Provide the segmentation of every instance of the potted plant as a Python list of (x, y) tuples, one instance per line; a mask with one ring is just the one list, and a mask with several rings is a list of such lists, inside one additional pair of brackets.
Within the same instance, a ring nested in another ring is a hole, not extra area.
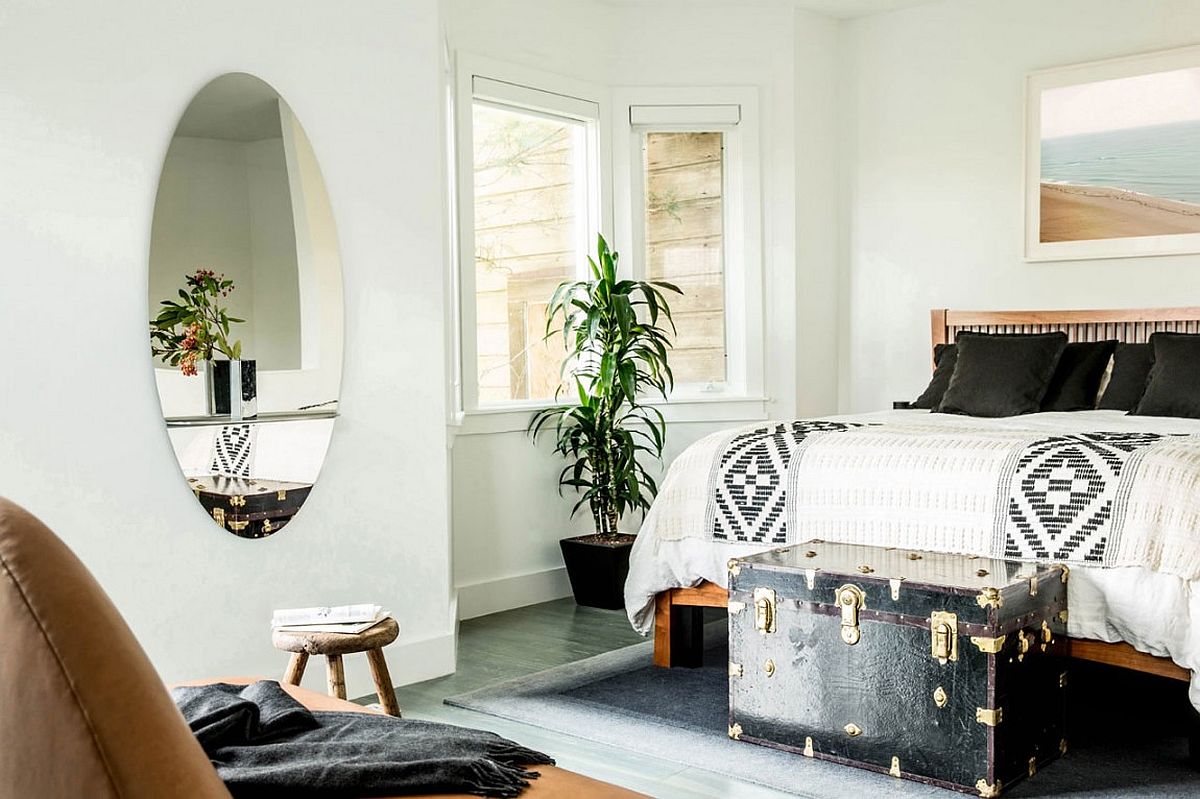
[[(242, 361), (242, 346), (239, 340), (230, 340), (231, 326), (245, 320), (229, 316), (221, 301), (236, 289), (233, 281), (209, 269), (201, 269), (185, 277), (185, 288), (178, 291), (180, 301), (162, 300), (160, 313), (150, 323), (152, 354), (166, 364), (177, 367), (186, 376), (197, 376), (201, 364), (205, 369), (207, 410), (209, 414), (229, 414), (234, 420), (255, 415), (256, 395), (256, 366), (253, 360)], [(216, 354), (225, 355), (226, 361), (213, 360)]]
[(620, 531), (619, 522), (627, 512), (648, 510), (658, 485), (639, 460), (639, 453), (661, 459), (665, 436), (665, 419), (659, 410), (641, 400), (650, 391), (665, 398), (674, 381), (666, 356), (671, 344), (661, 319), (675, 329), (663, 290), (682, 293), (675, 285), (659, 281), (617, 280), (618, 253), (611, 252), (603, 236), (598, 237), (597, 258), (588, 258), (592, 279), (564, 282), (557, 287), (547, 308), (547, 339), (556, 333), (555, 322), (561, 317), (561, 332), (567, 352), (562, 369), (563, 378), (571, 384), (578, 400), (537, 411), (527, 428), (535, 441), (542, 431), (554, 430), (555, 451), (570, 461), (559, 475), (559, 492), (568, 486), (582, 494), (571, 515), (588, 505), (595, 525), (593, 534), (562, 539), (560, 545), (576, 602), (586, 606), (620, 610), (624, 606), (623, 591), (634, 536)]

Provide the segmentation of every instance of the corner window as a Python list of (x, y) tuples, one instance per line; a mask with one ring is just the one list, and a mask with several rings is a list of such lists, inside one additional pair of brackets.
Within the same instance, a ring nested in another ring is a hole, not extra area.
[(558, 283), (582, 275), (590, 245), (598, 228), (597, 106), (589, 101), (475, 75), (471, 81), (469, 137), (460, 137), (460, 173), (471, 176), (469, 186), (461, 184), (462, 228), (471, 238), (459, 249), (473, 261), (463, 265), (461, 286), (465, 385), (464, 404), (469, 408), (551, 400), (561, 383), (560, 366), (564, 350), (560, 335), (546, 339), (546, 305)]
[(723, 100), (730, 90), (694, 90), (673, 98), (668, 90), (642, 90), (650, 95), (644, 104), (635, 89), (621, 109), (628, 114), (629, 238), (645, 278), (676, 284), (684, 293), (670, 298), (677, 331), (670, 357), (676, 385), (674, 399), (709, 396), (745, 396), (761, 390), (761, 331), (755, 321), (761, 319), (761, 262), (755, 134), (746, 112), (754, 106), (748, 101), (688, 104), (696, 99)]

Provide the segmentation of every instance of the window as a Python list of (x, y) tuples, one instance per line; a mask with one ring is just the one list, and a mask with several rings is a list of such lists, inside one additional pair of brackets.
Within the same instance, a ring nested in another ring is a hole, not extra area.
[(598, 226), (597, 105), (563, 95), (473, 75), (470, 114), (469, 150), (460, 140), (460, 148), (470, 159), (459, 168), (471, 178), (462, 195), (464, 230), (471, 234), (461, 251), (472, 254), (473, 268), (464, 268), (462, 281), (464, 370), (471, 373), (463, 392), (466, 408), (552, 399), (561, 382), (560, 366), (564, 350), (561, 335), (545, 339), (547, 303), (559, 282), (581, 276)]
[(692, 90), (632, 90), (620, 108), (627, 131), (629, 241), (636, 255), (641, 277), (673, 283), (683, 291), (683, 296), (669, 295), (677, 332), (670, 358), (675, 378), (675, 399), (719, 395), (742, 398), (761, 391), (761, 262), (757, 195), (757, 152), (752, 124), (753, 97), (732, 89)]
[(726, 382), (724, 262), (724, 219), (723, 196), (724, 154), (723, 133), (716, 131), (686, 131), (678, 132), (647, 132), (641, 135), (643, 170), (645, 272), (649, 279), (670, 282), (683, 290), (683, 297), (670, 297), (677, 331), (671, 354), (672, 369), (677, 383), (714, 385)]

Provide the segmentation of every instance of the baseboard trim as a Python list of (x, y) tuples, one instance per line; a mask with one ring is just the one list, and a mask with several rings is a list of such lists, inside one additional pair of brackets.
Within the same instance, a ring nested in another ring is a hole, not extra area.
[[(454, 632), (438, 634), (414, 640), (406, 640), (402, 629), (399, 638), (383, 649), (393, 685), (402, 686), (450, 674), (456, 670), (456, 637)], [(360, 698), (374, 694), (375, 689), (366, 654), (352, 654), (342, 657), (348, 698)], [(322, 693), (326, 693), (326, 665), (322, 657), (314, 657), (309, 660), (301, 685)]]
[(564, 566), (551, 569), (458, 586), (458, 619), (468, 619), (570, 596), (571, 592), (569, 581)]

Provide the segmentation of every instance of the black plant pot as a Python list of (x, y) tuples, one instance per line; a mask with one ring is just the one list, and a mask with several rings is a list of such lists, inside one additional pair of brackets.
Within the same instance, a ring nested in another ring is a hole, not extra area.
[(629, 568), (629, 558), (635, 537), (631, 535), (619, 535), (615, 541), (595, 535), (587, 535), (560, 540), (560, 546), (576, 603), (588, 607), (617, 610), (624, 608), (623, 591)]

